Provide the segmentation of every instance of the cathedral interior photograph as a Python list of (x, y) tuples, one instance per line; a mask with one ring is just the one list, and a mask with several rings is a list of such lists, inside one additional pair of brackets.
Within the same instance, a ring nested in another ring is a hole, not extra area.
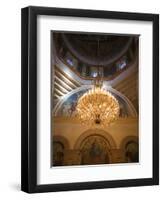
[(139, 137), (139, 79), (138, 75), (139, 69), (139, 35), (127, 35), (96, 33), (72, 32), (51, 31), (51, 167), (90, 165), (99, 165), (139, 163), (139, 148), (140, 144)]

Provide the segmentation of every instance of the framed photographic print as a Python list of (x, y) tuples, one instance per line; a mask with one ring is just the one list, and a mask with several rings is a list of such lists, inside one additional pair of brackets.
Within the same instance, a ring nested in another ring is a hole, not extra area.
[(155, 14), (133, 13), (91, 10), (39, 7), (30, 6), (22, 9), (22, 129), (22, 190), (29, 193), (59, 191), (121, 187), (155, 185), (159, 185), (159, 16)]

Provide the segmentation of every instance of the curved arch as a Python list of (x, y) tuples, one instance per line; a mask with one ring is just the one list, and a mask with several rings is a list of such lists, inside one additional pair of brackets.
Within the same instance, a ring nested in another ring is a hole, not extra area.
[(122, 141), (120, 145), (120, 149), (123, 149), (124, 150), (126, 146), (127, 143), (132, 141), (138, 143), (138, 137), (136, 136), (128, 136), (126, 137), (122, 140)]
[(53, 136), (53, 142), (60, 142), (64, 145), (64, 149), (70, 149), (70, 145), (69, 142), (65, 137), (61, 136)]
[(135, 108), (129, 99), (124, 95), (122, 93), (111, 87), (109, 87), (107, 85), (106, 89), (109, 88), (110, 91), (120, 97), (125, 101), (128, 106), (128, 108), (129, 108), (132, 115), (133, 116), (137, 116), (137, 112)]
[(74, 145), (73, 149), (80, 149), (80, 147), (83, 141), (84, 140), (89, 136), (98, 135), (103, 136), (109, 144), (111, 149), (116, 149), (117, 147), (116, 148), (116, 143), (112, 137), (109, 133), (103, 130), (99, 129), (90, 129), (86, 131), (81, 134), (80, 137), (79, 137)]
[[(56, 117), (59, 110), (65, 101), (67, 101), (68, 98), (74, 94), (85, 90), (91, 89), (94, 86), (92, 85), (84, 85), (82, 86), (77, 88), (65, 95), (64, 98), (63, 98), (58, 102), (54, 108), (53, 112)], [(110, 86), (105, 85), (104, 88), (109, 91), (121, 98), (126, 104), (127, 105), (131, 115), (133, 117), (137, 116), (137, 112), (135, 108), (129, 99), (121, 93), (115, 89)]]

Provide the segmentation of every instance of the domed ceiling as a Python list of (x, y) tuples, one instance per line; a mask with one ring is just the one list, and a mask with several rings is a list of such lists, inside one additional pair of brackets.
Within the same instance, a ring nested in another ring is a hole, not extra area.
[(86, 64), (91, 65), (97, 66), (100, 65), (105, 66), (110, 64), (115, 61), (121, 56), (125, 53), (131, 43), (132, 39), (132, 38), (128, 37), (108, 36), (104, 35), (98, 36), (93, 34), (91, 38), (90, 35), (82, 35), (66, 34), (62, 34), (61, 36), (67, 47), (71, 53), (75, 56), (82, 62)]
[(61, 61), (67, 65), (71, 70), (84, 79), (92, 79), (97, 76), (98, 73), (105, 79), (111, 80), (129, 67), (137, 55), (137, 37), (127, 36), (101, 35), (92, 34), (94, 35), (85, 34), (81, 34), (59, 33), (54, 34), (54, 40), (56, 47), (56, 51), (57, 55)]

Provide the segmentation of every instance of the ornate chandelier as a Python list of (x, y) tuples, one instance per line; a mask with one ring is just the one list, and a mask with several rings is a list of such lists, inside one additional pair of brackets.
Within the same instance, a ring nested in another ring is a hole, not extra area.
[(112, 94), (101, 87), (103, 85), (98, 83), (100, 83), (100, 82), (96, 80), (96, 82), (93, 88), (84, 94), (80, 97), (77, 103), (77, 115), (80, 121), (85, 124), (94, 125), (101, 125), (106, 126), (115, 121), (119, 116), (119, 104), (117, 100)]

